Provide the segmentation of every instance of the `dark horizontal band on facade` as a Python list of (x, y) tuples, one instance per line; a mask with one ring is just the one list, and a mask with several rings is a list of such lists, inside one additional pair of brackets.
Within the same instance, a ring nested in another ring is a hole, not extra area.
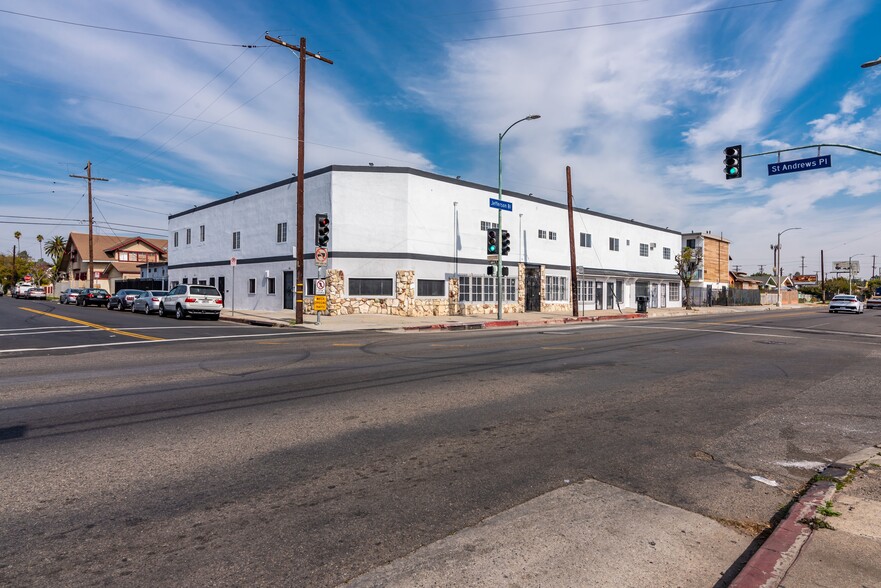
[[(380, 252), (331, 252), (327, 253), (330, 258), (347, 259), (391, 259), (453, 263), (483, 266), (495, 263), (479, 258), (457, 258), (444, 256), (410, 253)], [(679, 276), (675, 273), (665, 274), (646, 272), (620, 271), (584, 267), (579, 274), (583, 276), (594, 275), (606, 277), (640, 278), (662, 280), (679, 280)], [(294, 262), (293, 256), (284, 255), (279, 256), (252, 258), (237, 258), (237, 264), (246, 265), (289, 261)], [(229, 260), (223, 260), (182, 264), (170, 265), (168, 270), (211, 267), (227, 267), (231, 264)], [(554, 264), (544, 264), (544, 268), (561, 271), (571, 270), (569, 266)], [(510, 267), (516, 267), (519, 262), (503, 260), (503, 265)], [(304, 259), (314, 259), (314, 253), (303, 254)], [(537, 267), (543, 264), (526, 263), (526, 267)]]

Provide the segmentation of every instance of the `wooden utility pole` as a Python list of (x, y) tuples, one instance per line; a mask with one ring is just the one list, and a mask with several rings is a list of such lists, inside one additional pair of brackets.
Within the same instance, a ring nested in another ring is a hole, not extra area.
[(572, 309), (573, 317), (578, 317), (578, 301), (577, 274), (574, 231), (573, 204), (573, 198), (571, 182), (571, 167), (567, 165), (566, 170), (568, 213), (569, 235), (570, 261), (570, 280), (571, 284), (570, 288), (572, 303)]
[(265, 39), (299, 53), (299, 77), (298, 146), (296, 208), (296, 265), (295, 320), (297, 324), (303, 323), (304, 266), (303, 250), (304, 246), (304, 176), (305, 94), (306, 56), (311, 57), (332, 65), (333, 61), (322, 57), (316, 53), (312, 53), (306, 50), (306, 37), (301, 37), (299, 46), (293, 46), (279, 39), (266, 34)]
[(89, 259), (88, 263), (89, 285), (90, 288), (94, 287), (93, 260), (93, 223), (92, 200), (92, 181), (109, 181), (108, 179), (91, 177), (91, 162), (89, 161), (84, 169), (88, 172), (86, 176), (69, 174), (70, 177), (84, 179), (88, 180), (88, 251)]

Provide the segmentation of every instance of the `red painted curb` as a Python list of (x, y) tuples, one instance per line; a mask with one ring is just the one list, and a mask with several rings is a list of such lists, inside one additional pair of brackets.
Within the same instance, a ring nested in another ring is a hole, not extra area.
[(836, 489), (835, 484), (824, 481), (813, 484), (790, 509), (786, 517), (775, 529), (770, 536), (756, 552), (729, 586), (729, 588), (773, 588), (778, 586), (796, 559), (802, 548), (813, 532), (810, 526), (799, 521), (813, 519), (816, 515), (817, 508), (832, 498)]
[(520, 323), (516, 320), (499, 320), (495, 321), (491, 321), (483, 323), (484, 328), (501, 327), (507, 327), (518, 326)]

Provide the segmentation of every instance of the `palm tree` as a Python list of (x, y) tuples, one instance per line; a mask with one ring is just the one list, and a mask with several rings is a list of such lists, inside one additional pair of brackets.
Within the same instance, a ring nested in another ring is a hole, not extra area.
[(39, 251), (41, 257), (40, 258), (42, 261), (42, 242), (45, 238), (40, 234), (36, 235), (36, 239), (38, 242), (38, 253)]
[(21, 231), (15, 231), (14, 236), (17, 241), (17, 252), (15, 256), (14, 255), (12, 261), (13, 265), (13, 283), (17, 280), (17, 258), (21, 253), (20, 243)]
[(19, 254), (21, 250), (20, 245), (20, 238), (22, 234), (20, 231), (15, 231), (14, 236), (17, 241), (18, 248)]
[(52, 274), (55, 281), (60, 270), (60, 265), (66, 249), (66, 244), (65, 239), (61, 236), (56, 235), (47, 241), (44, 251), (53, 261)]

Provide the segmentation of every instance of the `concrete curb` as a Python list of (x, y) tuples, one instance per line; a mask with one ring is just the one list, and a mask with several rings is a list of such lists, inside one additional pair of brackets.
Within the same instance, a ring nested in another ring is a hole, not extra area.
[(470, 323), (441, 323), (429, 325), (407, 326), (400, 327), (404, 330), (409, 331), (432, 330), (456, 330), (527, 326), (537, 326), (594, 322), (610, 320), (628, 320), (648, 317), (647, 313), (630, 313), (626, 314), (583, 317), (569, 317), (557, 319), (548, 319), (532, 321), (512, 320), (499, 320)]
[(826, 466), (819, 474), (819, 479), (810, 485), (758, 550), (754, 553), (741, 571), (729, 585), (729, 588), (774, 588), (778, 587), (798, 557), (803, 547), (814, 532), (813, 522), (817, 516), (817, 509), (832, 500), (837, 490), (837, 483), (844, 482), (851, 470), (880, 453), (877, 445), (852, 454)]

